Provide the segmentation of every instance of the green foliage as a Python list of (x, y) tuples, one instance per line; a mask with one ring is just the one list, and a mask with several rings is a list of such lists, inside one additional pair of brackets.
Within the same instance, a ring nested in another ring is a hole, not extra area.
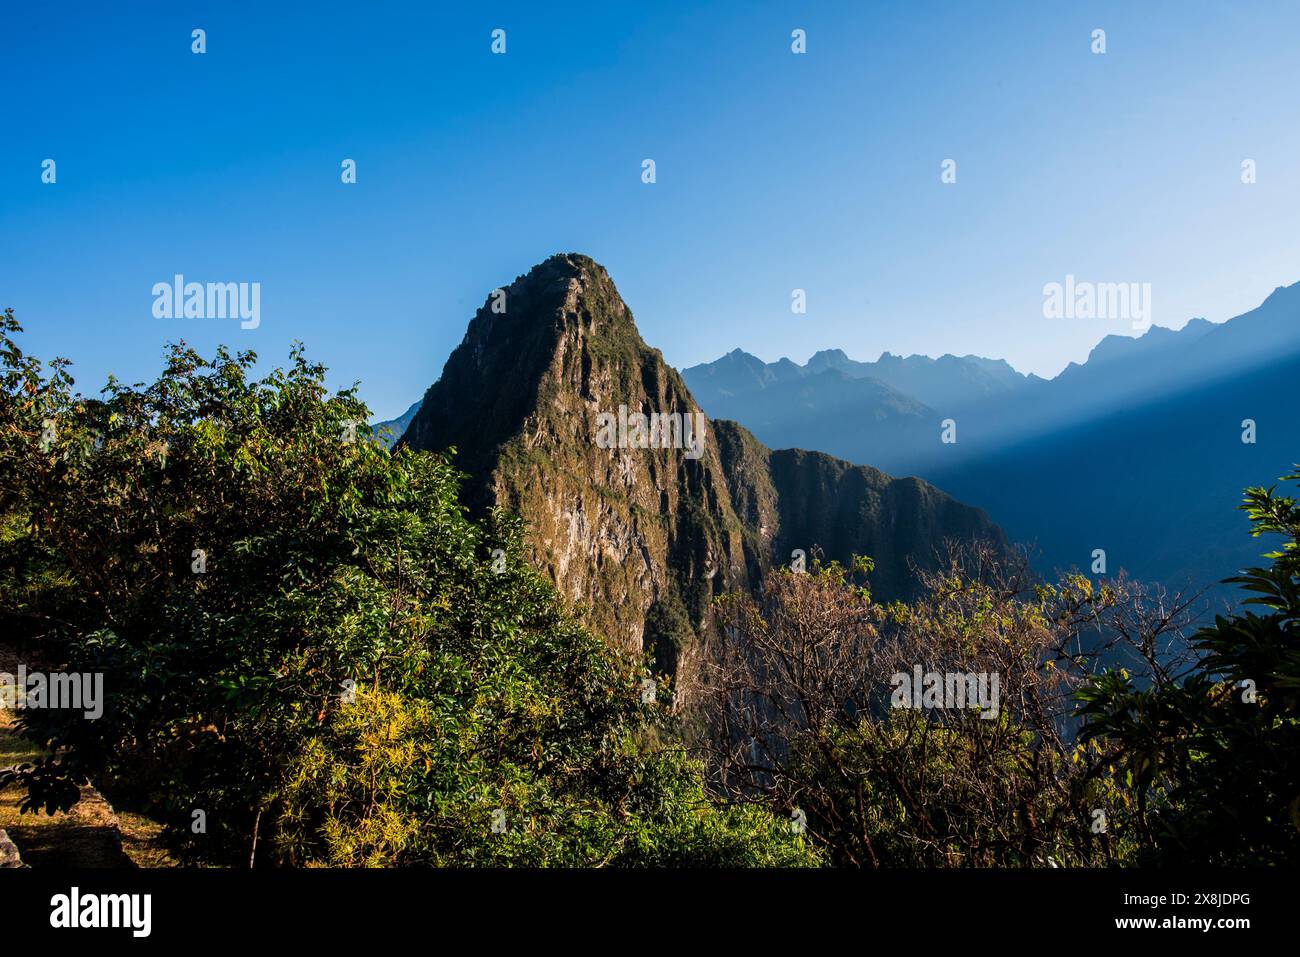
[(367, 692), (342, 710), (325, 735), (313, 739), (290, 771), (280, 823), (279, 851), (286, 860), (341, 866), (368, 865), (763, 866), (812, 864), (817, 858), (785, 824), (757, 807), (716, 808), (700, 790), (698, 769), (676, 752), (643, 753), (616, 741), (589, 742), (586, 728), (556, 729), (544, 706), (529, 717), (545, 729), (504, 732), (496, 725), (502, 714), (483, 700), (466, 710), (455, 697), (431, 698)]
[(672, 674), (676, 672), (681, 653), (694, 639), (694, 631), (685, 607), (677, 592), (669, 592), (651, 605), (647, 612), (643, 644), (653, 654), (655, 672), (663, 674)]
[[(1218, 617), (1192, 639), (1201, 657), (1180, 681), (1158, 680), (1144, 687), (1126, 672), (1107, 671), (1080, 693), (1081, 713), (1088, 719), (1082, 737), (1103, 744), (1125, 769), (1125, 779), (1137, 810), (1136, 821), (1143, 861), (1150, 863), (1250, 866), (1293, 863), (1300, 858), (1300, 510), (1295, 499), (1279, 495), (1274, 488), (1248, 488), (1242, 508), (1251, 516), (1254, 535), (1277, 534), (1287, 536), (1281, 548), (1266, 555), (1272, 565), (1252, 568), (1228, 581), (1242, 585), (1249, 595), (1242, 613)], [(1286, 476), (1283, 481), (1300, 481), (1299, 473)]]
[[(56, 757), (21, 772), (32, 808), (68, 805), (76, 782), (90, 777), (115, 800), (145, 806), (165, 819), (193, 858), (217, 862), (256, 862), (294, 865), (599, 864), (811, 864), (818, 859), (784, 823), (756, 808), (721, 808), (706, 798), (699, 769), (679, 753), (648, 744), (667, 736), (664, 706), (640, 700), (644, 665), (625, 658), (565, 615), (552, 588), (520, 560), (521, 527), (501, 513), (474, 524), (457, 501), (461, 477), (444, 458), (365, 440), (366, 410), (352, 389), (328, 394), (320, 367), (295, 348), (290, 366), (254, 380), (252, 352), (203, 358), (182, 344), (171, 348), (163, 375), (146, 387), (110, 382), (99, 401), (74, 396), (61, 363), (47, 376), (13, 344), (14, 318), (6, 313), (2, 349), (3, 583), (0, 614), (49, 660), (73, 671), (105, 674), (106, 706), (98, 721), (54, 709), (21, 711), (22, 730)], [(494, 834), (493, 811), (501, 808), (509, 827)], [(190, 828), (199, 809), (206, 816), (206, 833)]]

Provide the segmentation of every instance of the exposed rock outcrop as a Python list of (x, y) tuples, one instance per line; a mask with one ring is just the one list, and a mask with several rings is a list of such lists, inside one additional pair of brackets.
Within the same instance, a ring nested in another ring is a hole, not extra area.
[(678, 649), (703, 627), (712, 598), (729, 590), (754, 588), (771, 565), (788, 563), (792, 549), (821, 547), (828, 557), (847, 559), (851, 553), (871, 554), (879, 567), (872, 585), (882, 597), (902, 596), (909, 590), (908, 559), (927, 566), (944, 537), (1005, 539), (986, 516), (916, 479), (897, 479), (817, 453), (769, 450), (735, 422), (707, 422), (698, 446), (666, 428), (648, 435), (626, 421), (641, 416), (703, 417), (678, 373), (641, 339), (630, 312), (605, 269), (585, 255), (554, 255), (487, 299), (401, 439), (419, 450), (457, 449), (456, 464), (471, 476), (465, 495), (472, 508), (502, 505), (526, 519), (531, 559), (573, 603), (586, 606), (588, 623), (627, 648), (654, 647), (661, 666), (672, 670)]

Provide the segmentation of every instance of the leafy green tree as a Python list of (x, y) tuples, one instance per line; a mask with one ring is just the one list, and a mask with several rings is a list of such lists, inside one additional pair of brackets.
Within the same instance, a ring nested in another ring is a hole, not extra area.
[(145, 807), (164, 819), (190, 856), (210, 862), (302, 865), (613, 864), (812, 864), (818, 857), (787, 824), (758, 808), (720, 807), (706, 795), (700, 769), (676, 749), (650, 746), (671, 737), (665, 694), (643, 695), (646, 670), (573, 622), (551, 587), (521, 561), (519, 523), (498, 512), (481, 524), (470, 521), (458, 500), (461, 477), (445, 458), (403, 448), (391, 453), (370, 437), (355, 389), (329, 394), (322, 369), (295, 347), (290, 367), (253, 379), (254, 353), (219, 350), (211, 360), (175, 345), (157, 382), (129, 387), (111, 379), (99, 400), (75, 396), (62, 363), (48, 376), (13, 343), (17, 325), (7, 313), (0, 353), (3, 370), (0, 461), (5, 527), (0, 614), (46, 662), (105, 676), (105, 713), (97, 721), (57, 709), (21, 711), (22, 729), (52, 755), (15, 776), (28, 789), (28, 809), (62, 807), (76, 799), (78, 782), (91, 778), (115, 800)]
[[(1267, 554), (1271, 566), (1251, 568), (1227, 581), (1241, 585), (1248, 594), (1241, 613), (1220, 617), (1192, 637), (1199, 657), (1187, 672), (1170, 680), (1158, 673), (1144, 682), (1126, 672), (1109, 670), (1080, 692), (1081, 714), (1088, 720), (1081, 736), (1104, 745), (1111, 759), (1124, 767), (1126, 784), (1137, 810), (1136, 827), (1145, 863), (1251, 866), (1300, 862), (1300, 504), (1271, 487), (1247, 488), (1243, 505), (1253, 524), (1253, 535), (1283, 535), (1281, 547)], [(1300, 468), (1281, 481), (1300, 481)]]

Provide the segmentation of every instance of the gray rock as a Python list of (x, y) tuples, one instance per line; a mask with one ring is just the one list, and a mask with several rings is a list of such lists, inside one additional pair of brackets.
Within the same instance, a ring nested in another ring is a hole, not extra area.
[(28, 867), (22, 861), (18, 849), (9, 838), (6, 831), (0, 828), (0, 868), (23, 868)]

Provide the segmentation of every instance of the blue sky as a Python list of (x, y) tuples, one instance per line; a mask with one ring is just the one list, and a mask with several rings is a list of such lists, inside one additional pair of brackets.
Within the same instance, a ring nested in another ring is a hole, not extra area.
[[(165, 341), (183, 338), (206, 351), (219, 341), (282, 363), (294, 338), (331, 368), (334, 385), (356, 381), (377, 415), (394, 416), (424, 392), (488, 293), (556, 251), (583, 251), (608, 266), (648, 342), (683, 367), (741, 347), (769, 360), (838, 346), (861, 360), (892, 353), (982, 353), (1049, 376), (1127, 322), (1044, 319), (1042, 286), (1065, 279), (1151, 283), (1155, 323), (1177, 327), (1195, 315), (1221, 321), (1255, 306), (1276, 286), (1300, 280), (1300, 60), (1300, 3), (912, 3), (475, 4), (470, 11), (428, 3), (318, 3), (279, 10), (257, 3), (5, 4), (0, 19), (7, 70), (0, 92), (0, 303), (17, 309), (31, 352), (72, 357), (80, 389), (96, 392), (110, 371), (131, 382), (156, 373)], [(154, 319), (150, 287), (178, 273), (197, 281), (260, 281), (262, 321), (254, 331), (220, 320)], [(808, 314), (790, 313), (793, 288), (807, 290)], [(340, 183), (342, 159), (357, 160), (358, 183)], [(207, 30), (207, 54), (190, 53), (193, 28)], [(507, 54), (492, 55), (490, 32), (507, 30)], [(807, 30), (807, 54), (790, 52), (792, 29)], [(956, 159), (957, 183), (940, 183), (940, 163)], [(41, 183), (43, 159), (57, 160), (57, 184)], [(1258, 183), (1241, 183), (1242, 160), (1256, 160)], [(1093, 29), (1106, 29), (1107, 53), (1090, 52)], [(656, 160), (657, 183), (641, 183), (642, 159)]]

